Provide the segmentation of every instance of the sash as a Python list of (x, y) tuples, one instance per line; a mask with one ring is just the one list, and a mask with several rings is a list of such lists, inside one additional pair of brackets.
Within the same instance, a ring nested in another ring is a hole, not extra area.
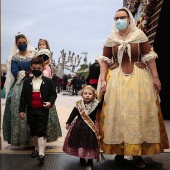
[[(105, 160), (104, 156), (103, 155), (100, 151), (101, 147), (100, 142), (100, 138), (101, 138), (99, 134), (99, 132), (93, 121), (91, 119), (86, 112), (86, 111), (83, 106), (83, 101), (81, 100), (76, 103), (76, 107), (78, 110), (80, 114), (80, 115), (82, 118), (91, 129), (95, 134), (98, 142), (98, 152), (100, 153), (102, 161), (103, 160)], [(98, 153), (97, 163), (98, 162), (100, 162), (100, 158)]]
[(90, 79), (89, 84), (97, 84), (98, 83), (98, 79)]

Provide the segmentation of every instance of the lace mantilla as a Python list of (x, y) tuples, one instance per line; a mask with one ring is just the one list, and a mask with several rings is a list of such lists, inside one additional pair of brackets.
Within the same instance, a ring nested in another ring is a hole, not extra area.
[(132, 37), (124, 41), (117, 38), (116, 35), (117, 34), (110, 34), (107, 39), (104, 45), (106, 47), (113, 47), (118, 44), (120, 44), (120, 46), (118, 48), (118, 61), (120, 66), (121, 66), (123, 55), (123, 53), (126, 51), (127, 52), (129, 57), (129, 61), (131, 62), (131, 48), (130, 43), (139, 43), (137, 44), (148, 41), (148, 39), (145, 34), (140, 30), (138, 29), (134, 31)]
[[(16, 44), (16, 39), (14, 39), (13, 42), (11, 50), (9, 56), (7, 63), (7, 72), (6, 79), (4, 87), (6, 91), (6, 98), (7, 96), (7, 95), (13, 82), (14, 82), (14, 78), (11, 72), (11, 61), (13, 56), (17, 55), (18, 51), (19, 52), (18, 48)], [(32, 45), (31, 47), (31, 44), (27, 36), (25, 34), (25, 36), (27, 40), (27, 44), (28, 42), (27, 47), (27, 51), (29, 51), (33, 54), (30, 56), (34, 57), (35, 53), (35, 49)], [(21, 34), (23, 34), (22, 32)]]

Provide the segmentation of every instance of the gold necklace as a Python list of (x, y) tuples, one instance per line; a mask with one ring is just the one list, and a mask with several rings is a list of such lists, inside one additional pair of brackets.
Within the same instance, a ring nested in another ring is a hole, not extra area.
[(124, 37), (123, 38), (123, 41), (125, 41), (126, 36), (129, 34), (130, 30), (130, 28), (125, 36), (121, 34), (119, 33), (121, 32), (118, 32), (120, 36)]

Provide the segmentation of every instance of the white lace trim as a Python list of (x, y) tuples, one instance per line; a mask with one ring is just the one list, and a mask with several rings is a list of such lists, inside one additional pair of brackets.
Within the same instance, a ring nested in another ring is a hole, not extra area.
[(146, 63), (146, 61), (150, 61), (149, 60), (158, 58), (157, 52), (156, 54), (154, 51), (150, 51), (150, 53), (142, 56), (141, 61), (144, 63)]
[(25, 72), (26, 71), (22, 70), (18, 72), (16, 84), (20, 84), (21, 80), (25, 77)]
[(101, 61), (104, 61), (108, 63), (109, 64), (113, 63), (110, 61), (112, 60), (107, 57), (103, 56), (99, 56), (97, 59), (97, 60), (99, 63), (100, 65)]
[(88, 115), (95, 110), (99, 102), (97, 99), (94, 99), (94, 100), (87, 104), (85, 104), (82, 100), (83, 107), (87, 114)]

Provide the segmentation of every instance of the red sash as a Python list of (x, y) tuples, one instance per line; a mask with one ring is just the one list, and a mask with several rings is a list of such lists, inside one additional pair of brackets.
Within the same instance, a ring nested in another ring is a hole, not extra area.
[(36, 108), (37, 107), (40, 108), (38, 107), (43, 107), (43, 103), (40, 97), (40, 92), (32, 92), (31, 108), (32, 107)]
[(97, 84), (98, 83), (98, 79), (90, 79), (89, 84)]

